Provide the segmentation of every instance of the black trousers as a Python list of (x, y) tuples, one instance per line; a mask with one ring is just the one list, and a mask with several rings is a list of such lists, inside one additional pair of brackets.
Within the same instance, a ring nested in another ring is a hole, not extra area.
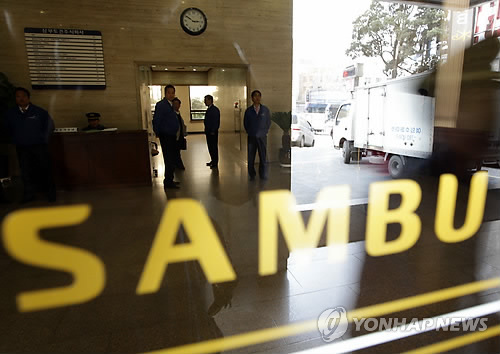
[(178, 154), (178, 147), (176, 137), (175, 135), (163, 135), (159, 137), (162, 150), (165, 167), (165, 174), (164, 185), (173, 183), (174, 177), (174, 172)]
[(176, 158), (175, 167), (178, 168), (185, 168), (185, 167), (182, 160), (181, 154), (181, 150), (179, 141), (177, 141), (176, 144), (177, 147), (176, 152)]
[(218, 152), (218, 132), (213, 134), (206, 133), (206, 137), (207, 143), (208, 148), (211, 159), (212, 165), (217, 166), (218, 164), (219, 159)]
[(16, 146), (17, 153), (24, 187), (24, 198), (30, 198), (34, 196), (38, 188), (39, 188), (46, 193), (49, 199), (55, 199), (56, 193), (55, 185), (52, 174), (51, 161), (47, 144), (39, 144), (38, 145), (20, 146)]
[(259, 168), (259, 176), (262, 178), (267, 178), (267, 156), (266, 158), (267, 151), (267, 136), (261, 137), (256, 137), (248, 136), (248, 173), (251, 178), (255, 177), (256, 173), (255, 166), (254, 168), (256, 152), (258, 152), (260, 161)]

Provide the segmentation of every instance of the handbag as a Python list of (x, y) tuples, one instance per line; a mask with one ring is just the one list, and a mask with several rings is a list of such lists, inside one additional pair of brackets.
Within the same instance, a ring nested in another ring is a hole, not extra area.
[(178, 141), (178, 148), (181, 150), (187, 150), (187, 140), (183, 137), (181, 137)]

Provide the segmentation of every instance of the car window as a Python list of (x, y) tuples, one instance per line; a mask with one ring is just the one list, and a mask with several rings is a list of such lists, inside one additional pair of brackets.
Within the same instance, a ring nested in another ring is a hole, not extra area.
[(347, 117), (349, 113), (351, 105), (349, 104), (341, 107), (339, 112), (337, 118), (341, 119)]
[(339, 125), (341, 119), (342, 119), (348, 116), (350, 109), (351, 104), (346, 104), (348, 105), (344, 105), (339, 109), (337, 117), (335, 121), (335, 125)]
[(335, 116), (339, 108), (339, 105), (332, 105), (331, 107), (330, 105), (328, 117), (331, 119), (333, 119)]

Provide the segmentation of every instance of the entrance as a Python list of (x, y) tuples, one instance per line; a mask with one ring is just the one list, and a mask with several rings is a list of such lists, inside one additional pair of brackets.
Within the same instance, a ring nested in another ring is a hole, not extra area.
[[(140, 85), (139, 89), (141, 106), (141, 122), (143, 129), (147, 130), (154, 150), (159, 144), (152, 128), (152, 121), (156, 103), (163, 99), (165, 86), (172, 83), (176, 88), (176, 95), (182, 102), (180, 112), (186, 125), (188, 134), (204, 134), (204, 119), (206, 108), (203, 101), (205, 95), (213, 95), (215, 104), (220, 110), (221, 118), (219, 133), (227, 135), (228, 139), (220, 139), (220, 149), (235, 149), (240, 152), (244, 150), (245, 144), (242, 128), (243, 113), (247, 105), (247, 74), (248, 68), (244, 66), (212, 66), (150, 63), (139, 65), (138, 69)], [(163, 160), (160, 155), (151, 157), (152, 175), (163, 178), (164, 171)]]

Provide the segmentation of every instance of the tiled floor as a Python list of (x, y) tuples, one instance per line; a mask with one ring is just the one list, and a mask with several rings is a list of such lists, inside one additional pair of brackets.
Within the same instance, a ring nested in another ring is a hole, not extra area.
[[(240, 151), (234, 134), (221, 134), (221, 162), (218, 172), (205, 167), (208, 157), (203, 135), (188, 136), (189, 150), (182, 153), (187, 170), (176, 175), (182, 186), (178, 191), (163, 191), (160, 178), (153, 187), (91, 191), (59, 192), (57, 205), (90, 204), (93, 212), (87, 221), (76, 227), (46, 230), (42, 236), (50, 240), (83, 248), (97, 255), (106, 265), (107, 281), (105, 289), (97, 298), (84, 304), (28, 313), (18, 313), (14, 298), (19, 292), (69, 284), (72, 278), (67, 274), (23, 265), (15, 261), (2, 250), (0, 254), (0, 270), (2, 289), (0, 293), (0, 352), (144, 352), (225, 337), (317, 319), (325, 309), (341, 306), (351, 310), (476, 281), (500, 276), (500, 215), (494, 207), (488, 208), (481, 230), (471, 240), (456, 244), (445, 244), (437, 240), (433, 230), (435, 191), (432, 181), (422, 180), (424, 202), (418, 212), (423, 221), (422, 236), (412, 249), (392, 256), (370, 257), (365, 252), (366, 204), (351, 207), (351, 242), (346, 247), (346, 260), (330, 262), (326, 248), (317, 248), (308, 262), (294, 252), (288, 260), (288, 268), (268, 277), (258, 277), (258, 195), (263, 190), (290, 189), (291, 173), (274, 162), (270, 167), (270, 178), (267, 182), (247, 180), (245, 151)], [(191, 262), (169, 265), (159, 291), (146, 295), (136, 295), (136, 288), (165, 207), (170, 201), (179, 198), (190, 198), (200, 201), (210, 217), (238, 275), (238, 281), (232, 284), (220, 284), (218, 290), (213, 290), (198, 264)], [(476, 294), (397, 312), (394, 317), (406, 318), (435, 316), (500, 299), (500, 288), (493, 288)], [(288, 353), (326, 345), (317, 329), (229, 351), (238, 352)], [(464, 333), (431, 332), (364, 350), (368, 352), (399, 352), (450, 338)], [(305, 192), (314, 182), (316, 170), (298, 165), (293, 171), (292, 188), (299, 204), (315, 201)], [(495, 339), (464, 348), (468, 352), (500, 351), (500, 346)], [(216, 302), (231, 299), (231, 305), (212, 317), (206, 313), (215, 298)], [(21, 206), (15, 202), (1, 207), (3, 217)], [(339, 341), (361, 336), (352, 327)], [(495, 189), (489, 193), (489, 206), (500, 202)], [(488, 326), (499, 324), (498, 314), (489, 317)], [(286, 262), (287, 252), (280, 243), (280, 259)], [(49, 205), (40, 201), (22, 207), (44, 207)], [(362, 189), (358, 189), (356, 197), (363, 197)], [(329, 177), (322, 174), (321, 179), (325, 184)]]

